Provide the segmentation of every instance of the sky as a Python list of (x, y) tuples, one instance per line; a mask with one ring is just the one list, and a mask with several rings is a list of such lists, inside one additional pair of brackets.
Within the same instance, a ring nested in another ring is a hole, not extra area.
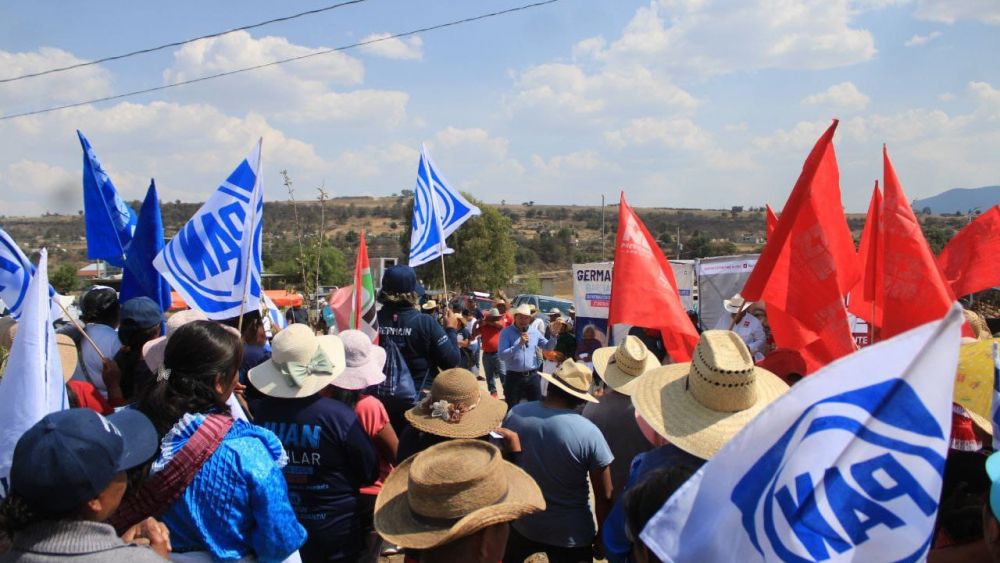
[[(835, 139), (846, 210), (863, 213), (882, 167), (881, 148), (884, 142), (909, 198), (927, 197), (952, 188), (1000, 185), (1000, 2), (991, 0), (561, 0), (553, 4), (200, 83), (45, 114), (0, 121), (0, 216), (75, 212), (82, 208), (82, 153), (74, 130), (84, 132), (124, 198), (141, 200), (152, 177), (163, 200), (203, 201), (263, 137), (262, 169), (266, 200), (286, 200), (281, 171), (288, 170), (298, 199), (315, 198), (321, 185), (331, 196), (388, 195), (413, 187), (421, 143), (427, 145), (442, 174), (457, 188), (487, 202), (600, 205), (602, 195), (613, 203), (622, 189), (633, 206), (719, 208), (784, 204), (812, 145), (834, 117), (841, 120)], [(74, 70), (0, 84), (0, 116), (145, 89), (524, 5), (530, 0), (369, 0), (323, 13)], [(91, 60), (217, 32), (332, 4), (336, 0), (285, 2), (251, 0), (154, 3), (112, 0), (81, 3), (38, 0), (0, 5), (0, 79)]]

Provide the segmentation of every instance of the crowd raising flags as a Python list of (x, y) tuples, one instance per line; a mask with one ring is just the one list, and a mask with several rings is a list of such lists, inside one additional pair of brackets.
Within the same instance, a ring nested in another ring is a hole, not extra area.
[(110, 178), (97, 158), (88, 140), (81, 132), (77, 131), (83, 151), (83, 189), (84, 213), (87, 243), (87, 256), (91, 259), (103, 260), (116, 267), (125, 267), (126, 249), (131, 240), (137, 224), (136, 214), (120, 197)]
[(190, 306), (201, 311), (210, 319), (219, 320), (241, 316), (248, 310), (246, 304), (259, 304), (261, 292), (261, 244), (263, 213), (263, 190), (260, 173), (261, 140), (249, 154), (209, 198), (205, 203), (156, 257), (153, 263), (155, 267)]
[(480, 209), (469, 202), (447, 182), (434, 165), (427, 147), (423, 145), (419, 162), (415, 190), (408, 266), (415, 267), (454, 252), (446, 243), (446, 238), (456, 231), (466, 220), (481, 214)]

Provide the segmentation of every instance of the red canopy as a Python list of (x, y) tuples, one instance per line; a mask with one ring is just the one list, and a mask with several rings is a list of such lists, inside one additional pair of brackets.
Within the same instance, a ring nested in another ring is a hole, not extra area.
[[(298, 293), (290, 293), (285, 290), (265, 290), (265, 294), (279, 307), (300, 306), (303, 304), (303, 296)], [(189, 307), (178, 292), (171, 292), (172, 301), (172, 305), (170, 309), (172, 311), (187, 309)]]

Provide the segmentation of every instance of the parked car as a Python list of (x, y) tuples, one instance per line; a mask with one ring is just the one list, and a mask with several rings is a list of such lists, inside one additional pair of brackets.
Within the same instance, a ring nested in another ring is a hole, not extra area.
[(512, 306), (515, 308), (522, 304), (534, 305), (540, 314), (547, 314), (553, 307), (557, 308), (561, 311), (563, 316), (568, 317), (570, 309), (573, 305), (572, 301), (549, 296), (530, 294), (519, 294), (513, 299)]

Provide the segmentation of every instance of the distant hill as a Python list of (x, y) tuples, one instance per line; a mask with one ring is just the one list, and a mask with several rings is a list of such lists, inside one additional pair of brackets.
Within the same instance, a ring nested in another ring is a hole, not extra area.
[(979, 208), (980, 211), (984, 211), (993, 205), (1000, 204), (1000, 185), (968, 189), (962, 188), (952, 189), (931, 197), (914, 201), (912, 208), (918, 213), (929, 206), (931, 213), (938, 214), (961, 212), (965, 213), (972, 209)]

